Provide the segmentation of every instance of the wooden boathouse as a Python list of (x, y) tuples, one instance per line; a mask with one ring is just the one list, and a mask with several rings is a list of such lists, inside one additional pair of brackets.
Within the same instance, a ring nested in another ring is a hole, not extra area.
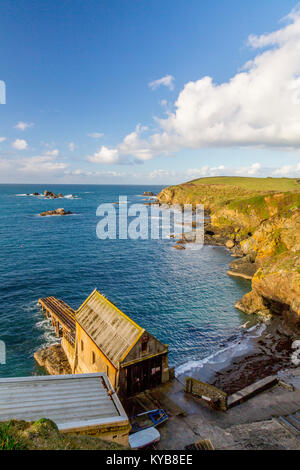
[(46, 312), (52, 318), (52, 322), (56, 327), (57, 334), (63, 336), (61, 344), (70, 364), (73, 373), (78, 374), (104, 372), (108, 377), (116, 391), (122, 396), (129, 396), (169, 381), (168, 354), (168, 346), (162, 343), (120, 310), (104, 296), (95, 289), (76, 312), (65, 303), (52, 297), (38, 300), (40, 304)]

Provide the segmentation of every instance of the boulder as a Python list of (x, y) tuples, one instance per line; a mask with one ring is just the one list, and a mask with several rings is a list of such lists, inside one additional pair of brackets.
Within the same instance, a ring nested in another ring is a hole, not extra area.
[(143, 196), (153, 196), (151, 197), (156, 196), (156, 194), (150, 191), (145, 191), (143, 194)]
[(234, 241), (230, 239), (228, 240), (227, 241), (225, 245), (228, 249), (232, 249), (235, 245)]

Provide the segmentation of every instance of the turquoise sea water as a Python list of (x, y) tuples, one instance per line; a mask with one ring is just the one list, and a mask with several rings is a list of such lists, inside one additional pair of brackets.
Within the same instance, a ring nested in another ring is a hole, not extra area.
[[(143, 202), (141, 195), (144, 190), (158, 192), (162, 187), (152, 186), (15, 185), (0, 185), (0, 245), (1, 249), (0, 276), (0, 339), (6, 344), (6, 365), (0, 364), (0, 376), (19, 376), (39, 373), (33, 358), (33, 352), (43, 345), (57, 342), (54, 333), (37, 306), (38, 298), (53, 295), (66, 301), (76, 309), (96, 287), (132, 318), (169, 346), (171, 364), (186, 370), (189, 364), (195, 364), (211, 354), (235, 342), (242, 331), (239, 327), (249, 319), (234, 308), (234, 302), (250, 289), (250, 282), (229, 277), (226, 273), (231, 257), (225, 249), (205, 246), (202, 250), (187, 249), (183, 251), (173, 250), (173, 240), (99, 240), (96, 235), (96, 227), (99, 220), (95, 212), (100, 203), (118, 201), (119, 195), (127, 195), (129, 203)], [(77, 197), (54, 200), (25, 196), (25, 193), (42, 192), (46, 189)], [(42, 211), (60, 207), (73, 211), (74, 215), (63, 217), (38, 217)]]

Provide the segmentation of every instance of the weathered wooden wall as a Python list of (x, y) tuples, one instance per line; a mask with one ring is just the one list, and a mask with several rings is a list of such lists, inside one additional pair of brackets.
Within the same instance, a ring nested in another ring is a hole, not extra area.
[[(152, 335), (145, 331), (145, 332), (142, 336), (133, 347), (126, 357), (124, 358), (123, 363), (130, 363), (131, 361), (135, 361), (147, 356), (148, 357), (152, 357), (152, 356), (160, 353), (167, 352), (168, 348), (167, 346), (163, 344), (159, 341)], [(144, 337), (148, 339), (146, 348), (143, 352), (142, 346)]]

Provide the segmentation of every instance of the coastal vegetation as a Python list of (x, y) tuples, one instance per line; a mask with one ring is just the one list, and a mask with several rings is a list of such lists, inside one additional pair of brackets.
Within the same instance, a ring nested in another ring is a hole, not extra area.
[(300, 322), (300, 180), (293, 178), (255, 178), (233, 177), (213, 177), (199, 179), (163, 189), (156, 200), (160, 204), (192, 204), (195, 208), (196, 204), (203, 204), (206, 211), (210, 216), (210, 222), (205, 225), (205, 243), (211, 244), (225, 245), (238, 260), (232, 262), (229, 274), (252, 278), (252, 291), (236, 303), (236, 307), (247, 313), (280, 314), (298, 323)]
[(90, 450), (123, 450), (125, 448), (118, 444), (103, 440), (97, 437), (86, 435), (82, 435), (70, 433), (60, 433), (55, 423), (48, 419), (41, 419), (34, 422), (17, 421), (13, 420), (9, 422), (4, 422), (0, 423), (0, 450)]

